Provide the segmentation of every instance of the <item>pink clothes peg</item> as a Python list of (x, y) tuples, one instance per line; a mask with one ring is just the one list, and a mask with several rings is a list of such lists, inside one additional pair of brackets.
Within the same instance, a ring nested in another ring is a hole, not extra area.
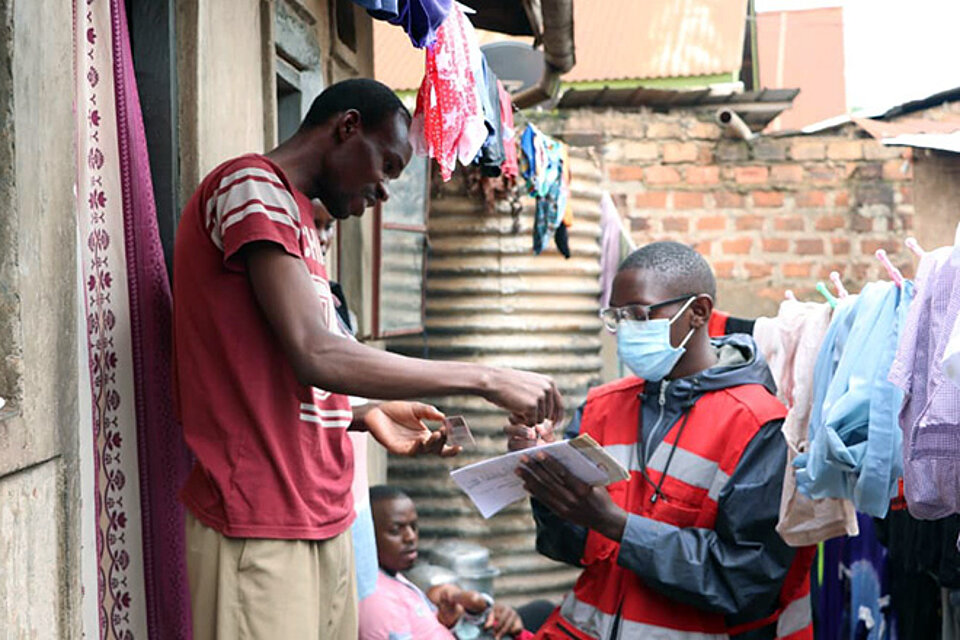
[(840, 299), (846, 298), (850, 293), (845, 289), (839, 274), (837, 271), (833, 271), (828, 275), (835, 288)]
[(905, 244), (918, 258), (923, 256), (925, 252), (920, 246), (916, 238), (911, 236), (905, 240)]
[(897, 287), (902, 287), (904, 279), (900, 271), (893, 265), (884, 249), (878, 249), (875, 254), (876, 258), (882, 263), (891, 279), (895, 283)]
[(794, 293), (791, 289), (787, 289), (784, 293), (784, 296), (786, 300), (794, 301), (798, 301)]

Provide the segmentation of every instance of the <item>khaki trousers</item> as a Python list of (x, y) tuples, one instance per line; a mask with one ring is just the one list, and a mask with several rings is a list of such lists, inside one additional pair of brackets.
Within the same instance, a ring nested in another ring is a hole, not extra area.
[(202, 524), (188, 511), (186, 517), (187, 566), (192, 608), (194, 640), (356, 640), (358, 636), (357, 594), (351, 533), (349, 529), (334, 538), (319, 541), (228, 538)]

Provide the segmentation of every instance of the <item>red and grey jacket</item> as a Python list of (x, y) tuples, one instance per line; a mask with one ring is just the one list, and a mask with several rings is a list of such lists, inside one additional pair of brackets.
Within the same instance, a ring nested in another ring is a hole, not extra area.
[[(548, 638), (658, 638), (697, 639), (812, 638), (809, 596), (809, 569), (813, 550), (804, 549), (794, 553), (775, 533), (786, 450), (778, 430), (786, 411), (766, 387), (770, 375), (746, 335), (716, 341), (721, 350), (721, 364), (691, 378), (654, 386), (661, 410), (654, 423), (642, 402), (651, 395), (641, 380), (632, 377), (592, 390), (582, 410), (580, 431), (590, 434), (631, 471), (631, 479), (609, 486), (612, 499), (630, 513), (623, 537), (619, 543), (561, 521), (535, 502), (539, 549), (549, 556), (585, 567), (576, 585), (537, 637)], [(729, 357), (731, 351), (742, 354), (739, 363)], [(662, 420), (669, 400), (668, 420)]]

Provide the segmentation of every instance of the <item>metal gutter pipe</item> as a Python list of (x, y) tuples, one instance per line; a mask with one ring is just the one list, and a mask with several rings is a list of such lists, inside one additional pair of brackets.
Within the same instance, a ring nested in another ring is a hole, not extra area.
[(513, 96), (513, 103), (520, 109), (530, 107), (555, 97), (560, 87), (560, 76), (573, 68), (575, 61), (573, 18), (573, 0), (541, 0), (540, 7), (543, 25), (542, 43), (543, 42), (545, 63), (544, 72), (539, 83)]

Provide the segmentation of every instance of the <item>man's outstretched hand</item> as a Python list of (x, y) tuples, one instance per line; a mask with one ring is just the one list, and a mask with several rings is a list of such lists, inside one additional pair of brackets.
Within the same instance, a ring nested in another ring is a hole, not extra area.
[(489, 401), (507, 410), (524, 424), (535, 425), (550, 420), (555, 423), (561, 423), (563, 416), (563, 405), (561, 396), (554, 382), (550, 377), (527, 371), (494, 368), (489, 370), (483, 395)]
[(549, 420), (535, 426), (525, 426), (522, 416), (510, 415), (509, 423), (503, 430), (508, 439), (508, 451), (514, 451), (555, 442), (557, 437), (553, 422)]
[(422, 454), (439, 455), (443, 457), (456, 456), (462, 448), (446, 444), (447, 434), (442, 431), (431, 431), (423, 420), (441, 421), (445, 415), (433, 406), (417, 402), (392, 401), (381, 403), (367, 410), (363, 418), (366, 427), (373, 437), (391, 453), (396, 455), (411, 456)]

